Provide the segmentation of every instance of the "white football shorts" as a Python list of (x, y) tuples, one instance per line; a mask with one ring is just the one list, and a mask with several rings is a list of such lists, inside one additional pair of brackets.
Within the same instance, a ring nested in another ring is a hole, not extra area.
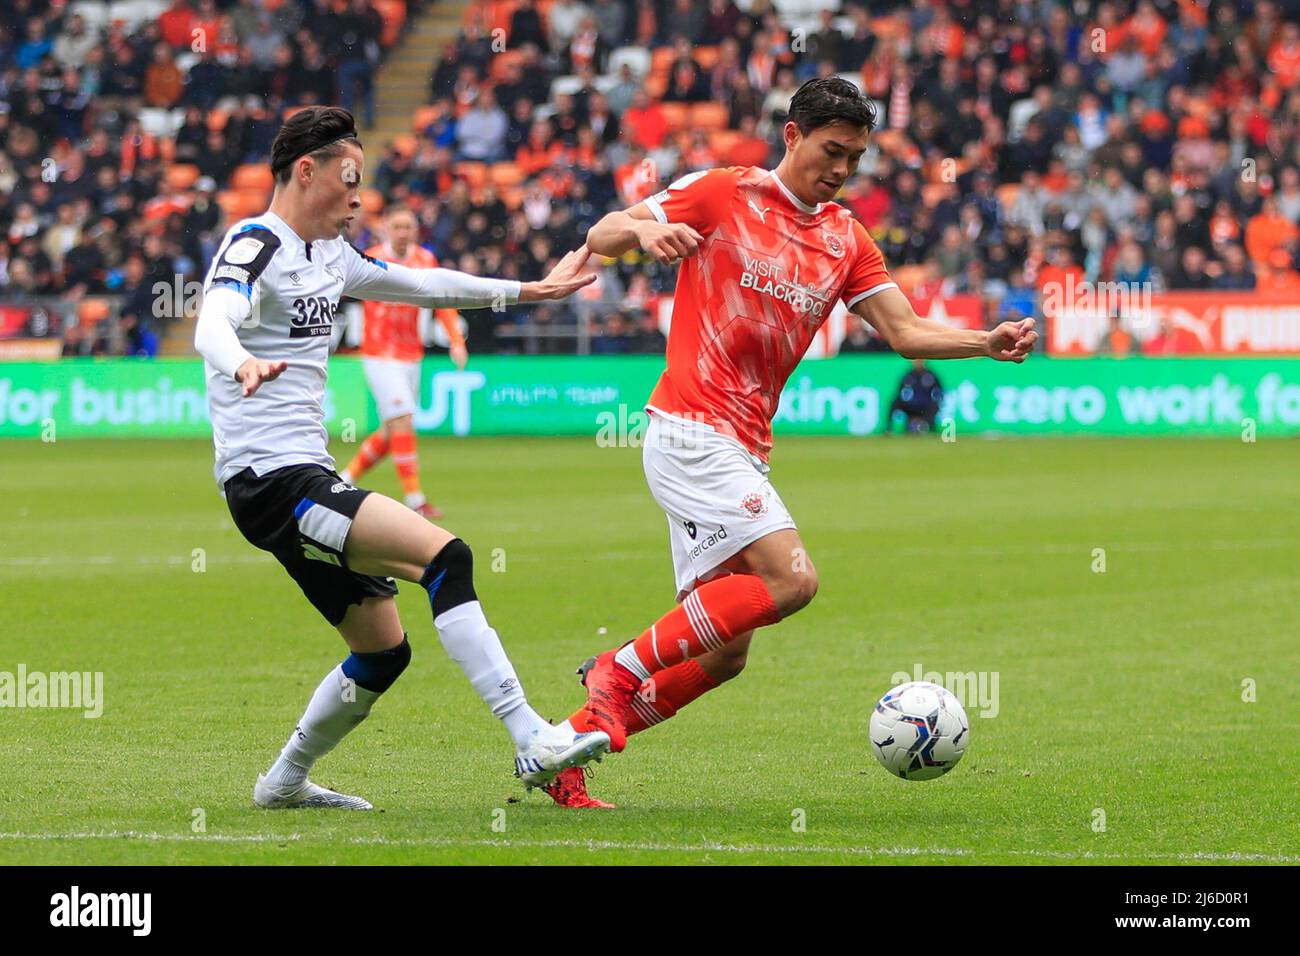
[(719, 566), (756, 540), (778, 530), (796, 528), (795, 522), (767, 476), (770, 468), (735, 439), (720, 433), (705, 423), (693, 422), (648, 409), (649, 421), (643, 442), (643, 464), (649, 490), (667, 517), (678, 600), (717, 573)]
[(417, 411), (421, 362), (410, 362), (393, 359), (362, 358), (364, 376), (378, 408), (380, 420), (385, 422)]

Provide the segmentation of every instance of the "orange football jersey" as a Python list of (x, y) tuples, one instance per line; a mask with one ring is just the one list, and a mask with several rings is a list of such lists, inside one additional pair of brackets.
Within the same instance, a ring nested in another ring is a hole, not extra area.
[(705, 238), (697, 254), (680, 262), (667, 349), (667, 365), (647, 404), (652, 410), (702, 421), (737, 439), (754, 454), (766, 461), (772, 445), (771, 425), (782, 388), (838, 299), (848, 306), (895, 285), (871, 236), (847, 209), (833, 202), (810, 206), (797, 199), (771, 170), (736, 166), (689, 174), (643, 202), (661, 223), (687, 223)]
[[(413, 362), (423, 360), (424, 345), (419, 336), (419, 306), (393, 302), (365, 301), (364, 306), (364, 320), (362, 342), (362, 356)], [(376, 259), (395, 262), (413, 268), (433, 268), (439, 266), (436, 257), (421, 246), (413, 244), (404, 259), (398, 259), (387, 243), (379, 243), (366, 250), (366, 254)], [(435, 316), (445, 327), (453, 344), (463, 345), (455, 308), (435, 310)]]

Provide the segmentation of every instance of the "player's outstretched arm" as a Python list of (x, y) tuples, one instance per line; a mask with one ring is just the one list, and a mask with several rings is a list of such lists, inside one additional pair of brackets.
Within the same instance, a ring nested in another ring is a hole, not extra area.
[(545, 279), (538, 282), (522, 282), (492, 277), (483, 277), (445, 268), (412, 268), (396, 263), (381, 262), (363, 254), (348, 245), (345, 262), (347, 268), (343, 294), (364, 299), (397, 302), (427, 307), (468, 309), (485, 308), (500, 309), (515, 303), (564, 298), (596, 279), (596, 274), (581, 275), (588, 256), (585, 247), (568, 253)]
[(591, 227), (587, 235), (586, 245), (593, 253), (614, 259), (636, 248), (640, 248), (661, 264), (669, 264), (697, 253), (703, 238), (697, 230), (684, 223), (660, 223), (646, 204), (642, 201), (626, 210), (609, 213)]
[(1017, 322), (1004, 322), (991, 331), (958, 329), (917, 316), (905, 294), (896, 288), (890, 288), (861, 300), (851, 310), (870, 323), (896, 352), (906, 358), (937, 359), (949, 358), (990, 357), (1000, 361), (1024, 362), (1039, 337), (1034, 328), (1035, 320), (1030, 318)]

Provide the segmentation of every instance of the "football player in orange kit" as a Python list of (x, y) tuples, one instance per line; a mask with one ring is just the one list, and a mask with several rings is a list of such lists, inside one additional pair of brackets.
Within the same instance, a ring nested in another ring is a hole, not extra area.
[[(382, 426), (364, 440), (355, 456), (340, 476), (351, 485), (391, 451), (408, 506), (430, 520), (442, 517), (442, 512), (427, 500), (421, 488), (413, 416), (417, 406), (424, 346), (419, 333), (419, 306), (369, 300), (365, 302), (362, 352), (364, 373), (379, 410)], [(384, 218), (387, 240), (366, 250), (368, 256), (417, 268), (433, 268), (439, 266), (435, 255), (417, 244), (418, 227), (415, 215), (408, 207), (395, 206), (386, 211)], [(455, 309), (439, 309), (434, 313), (450, 337), (450, 356), (458, 368), (464, 368), (468, 355)]]
[[(832, 201), (859, 163), (877, 116), (869, 100), (845, 79), (833, 77), (807, 81), (794, 96), (783, 131), (786, 153), (775, 170), (736, 166), (693, 173), (627, 210), (608, 214), (589, 230), (586, 247), (600, 256), (618, 257), (638, 247), (662, 264), (680, 261), (665, 370), (646, 405), (650, 420), (643, 442), (643, 463), (650, 491), (667, 516), (679, 604), (627, 644), (591, 659), (580, 668), (589, 699), (567, 722), (577, 731), (600, 730), (610, 734), (612, 751), (623, 750), (628, 736), (668, 719), (700, 695), (741, 673), (755, 629), (775, 623), (805, 607), (817, 592), (818, 577), (794, 521), (768, 477), (772, 422), (783, 386), (838, 299), (873, 326), (900, 356), (925, 359), (979, 357), (1022, 363), (1037, 341), (1033, 319), (1002, 323), (991, 331), (958, 329), (920, 318), (892, 279), (874, 242), (847, 209)], [(588, 797), (581, 769), (564, 771), (546, 790), (562, 807), (610, 806)]]

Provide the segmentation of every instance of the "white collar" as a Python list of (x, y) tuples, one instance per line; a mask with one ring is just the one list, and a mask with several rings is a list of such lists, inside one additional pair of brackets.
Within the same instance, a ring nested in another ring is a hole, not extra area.
[(286, 221), (277, 214), (268, 209), (264, 215), (272, 218), (283, 227), (283, 232), (300, 246), (304, 247), (308, 245)]
[(772, 179), (777, 185), (788, 200), (799, 210), (807, 214), (814, 215), (818, 213), (822, 207), (821, 203), (811, 206), (805, 203), (796, 196), (784, 183), (777, 174), (775, 170), (771, 170), (770, 175)]

